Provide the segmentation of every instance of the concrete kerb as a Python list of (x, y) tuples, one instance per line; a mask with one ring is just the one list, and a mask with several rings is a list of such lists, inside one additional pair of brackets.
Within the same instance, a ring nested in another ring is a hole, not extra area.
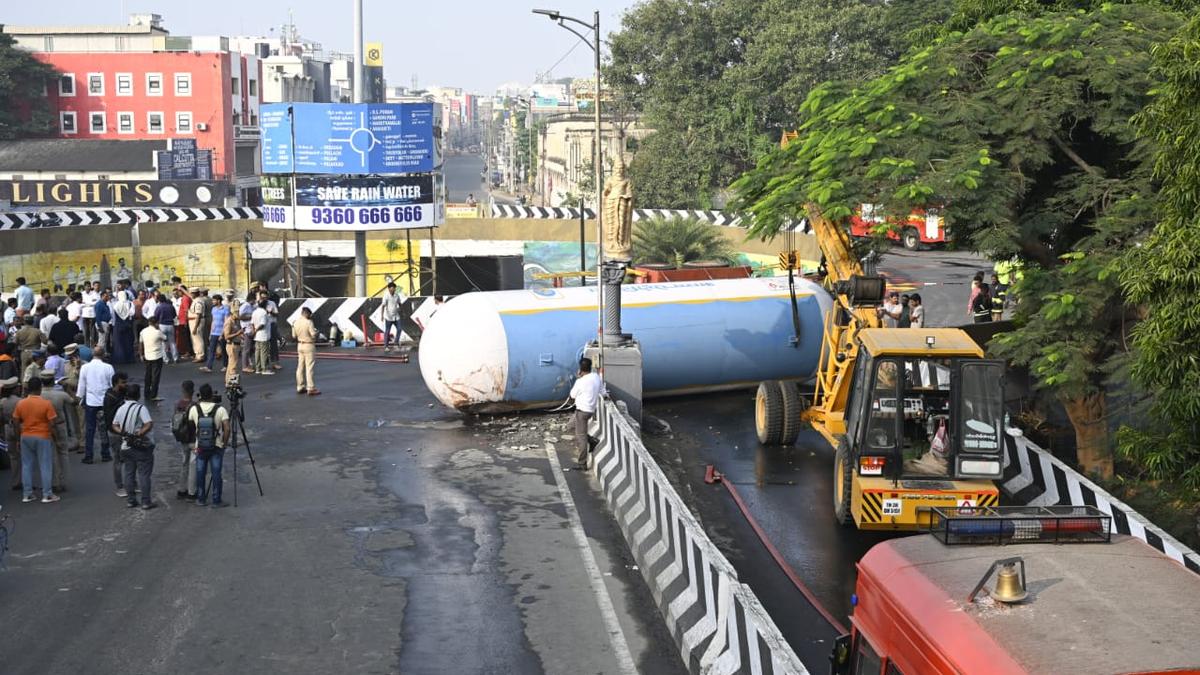
[(808, 673), (752, 591), (738, 580), (736, 571), (707, 535), (639, 439), (638, 433), (612, 402), (604, 401), (600, 409), (599, 442), (594, 455), (594, 473), (660, 610), (680, 650), (683, 661), (692, 673)]
[(1140, 539), (1200, 575), (1200, 556), (1131, 508), (1064, 463), (1022, 436), (1015, 436), (1006, 434), (1006, 451), (1004, 457), (1004, 472), (1000, 485), (1006, 494), (1018, 503), (1034, 506), (1062, 505), (1067, 506), (1092, 506), (1112, 516), (1113, 531)]

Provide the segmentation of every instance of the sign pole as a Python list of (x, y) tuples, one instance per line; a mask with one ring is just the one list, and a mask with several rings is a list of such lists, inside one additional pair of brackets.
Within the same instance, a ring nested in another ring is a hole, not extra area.
[(408, 294), (410, 297), (415, 295), (413, 287), (413, 263), (412, 248), (411, 229), (405, 228), (406, 240), (407, 265), (406, 274), (408, 278), (408, 285), (409, 289)]
[[(353, 0), (354, 60), (353, 85), (354, 103), (364, 103), (364, 88), (363, 76), (365, 71), (363, 64), (364, 41), (363, 34), (363, 0)], [(354, 233), (355, 262), (354, 266), (355, 278), (355, 297), (367, 297), (367, 266), (366, 231), (359, 230)]]
[(435, 233), (435, 228), (431, 227), (429, 229), (430, 250), (431, 270), (431, 295), (438, 295), (437, 284), (437, 273)]

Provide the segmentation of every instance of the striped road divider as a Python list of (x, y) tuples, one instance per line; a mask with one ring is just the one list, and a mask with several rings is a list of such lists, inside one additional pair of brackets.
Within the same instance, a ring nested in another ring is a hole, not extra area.
[(1064, 463), (1023, 436), (1015, 436), (1010, 433), (1006, 435), (1006, 450), (1001, 488), (1015, 503), (1033, 506), (1092, 506), (1111, 516), (1115, 532), (1138, 538), (1200, 575), (1200, 556), (1131, 508)]
[(594, 454), (594, 471), (608, 505), (616, 519), (687, 666), (692, 673), (732, 673), (763, 674), (808, 672), (752, 591), (738, 580), (735, 570), (705, 532), (642, 443), (639, 434), (611, 401), (602, 401), (599, 423), (599, 443)]

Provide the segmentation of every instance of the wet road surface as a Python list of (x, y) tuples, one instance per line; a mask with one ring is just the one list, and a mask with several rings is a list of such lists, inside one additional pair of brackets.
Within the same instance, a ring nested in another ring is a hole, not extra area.
[[(214, 673), (615, 673), (629, 672), (682, 673), (679, 657), (612, 519), (586, 473), (556, 474), (548, 452), (571, 464), (563, 417), (465, 419), (432, 403), (413, 365), (318, 360), (321, 398), (298, 397), (291, 390), (291, 363), (288, 359), (277, 377), (247, 376), (249, 436), (266, 496), (258, 497), (244, 450), (237, 455), (238, 508), (202, 508), (174, 498), (179, 460), (169, 435), (169, 402), (156, 409), (155, 510), (130, 510), (113, 493), (110, 464), (81, 465), (73, 454), (68, 491), (58, 505), (21, 504), (18, 492), (4, 491), (0, 502), (16, 523), (6, 569), (0, 572), (0, 673), (15, 674), (165, 672)], [(204, 381), (191, 365), (166, 366), (162, 391), (174, 394), (183, 377)], [(225, 499), (233, 497), (232, 452), (226, 455)]]
[[(713, 538), (733, 562), (743, 581), (750, 585), (807, 667), (814, 672), (826, 672), (835, 629), (814, 609), (773, 560), (724, 487), (704, 483), (705, 467), (711, 464), (735, 486), (749, 510), (784, 559), (825, 608), (843, 624), (850, 613), (858, 560), (876, 543), (897, 535), (859, 531), (838, 525), (833, 518), (833, 451), (819, 434), (805, 430), (792, 448), (768, 448), (758, 445), (753, 422), (754, 391), (743, 391), (647, 401), (644, 412), (669, 424), (670, 432), (645, 435), (645, 442)], [(880, 265), (881, 272), (889, 276), (889, 285), (904, 293), (919, 292), (927, 309), (930, 325), (943, 326), (962, 324), (971, 276), (989, 265), (972, 254), (937, 251), (910, 252), (895, 248)]]

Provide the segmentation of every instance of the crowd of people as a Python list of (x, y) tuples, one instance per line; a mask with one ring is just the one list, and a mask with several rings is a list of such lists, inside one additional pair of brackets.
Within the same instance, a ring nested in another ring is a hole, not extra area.
[[(9, 465), (12, 489), (22, 491), (24, 503), (34, 501), (39, 490), (42, 503), (55, 503), (67, 489), (69, 453), (82, 453), (82, 464), (112, 463), (115, 492), (132, 507), (153, 508), (151, 481), (154, 463), (154, 410), (164, 399), (159, 389), (164, 366), (191, 363), (202, 373), (223, 372), (225, 388), (239, 382), (241, 373), (272, 377), (279, 369), (278, 297), (256, 283), (241, 297), (232, 289), (212, 294), (208, 288), (189, 288), (176, 276), (168, 289), (148, 283), (136, 290), (129, 279), (118, 279), (116, 288), (102, 288), (98, 282), (69, 288), (65, 297), (54, 298), (47, 288), (36, 294), (22, 277), (4, 307), (0, 336), (0, 439), (7, 448), (0, 461)], [(222, 457), (231, 432), (229, 415), (213, 385), (185, 379), (171, 418), (171, 432), (181, 451), (182, 465), (177, 498), (221, 507)], [(313, 379), (317, 334), (307, 307), (293, 323), (292, 332), (298, 343), (297, 394), (320, 395)], [(127, 367), (141, 363), (142, 381), (133, 383)]]

